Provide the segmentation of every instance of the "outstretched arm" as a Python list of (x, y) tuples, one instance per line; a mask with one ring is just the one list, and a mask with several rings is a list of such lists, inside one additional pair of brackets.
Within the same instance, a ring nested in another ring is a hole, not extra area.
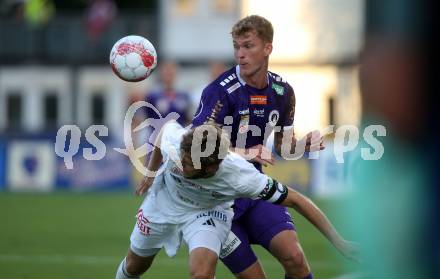
[(308, 198), (304, 196), (298, 192), (292, 189), (287, 187), (288, 191), (287, 197), (281, 203), (282, 205), (293, 208), (310, 222), (347, 258), (355, 260), (358, 260), (357, 252), (357, 247), (354, 243), (344, 240), (323, 212)]
[(247, 149), (243, 148), (234, 147), (230, 147), (230, 150), (240, 155), (250, 162), (256, 162), (266, 167), (269, 165), (274, 165), (275, 161), (274, 157), (270, 150), (265, 147), (264, 145), (260, 144), (258, 144)]
[(148, 174), (144, 177), (135, 190), (135, 194), (140, 196), (147, 192), (151, 186), (157, 173), (157, 172), (161, 165), (163, 160), (163, 156), (161, 150), (161, 146), (163, 131), (163, 126), (155, 141), (155, 143), (148, 162), (147, 170)]
[(144, 177), (138, 186), (136, 187), (135, 194), (140, 196), (147, 192), (148, 190), (151, 186), (154, 180), (157, 171), (161, 165), (163, 158), (160, 148), (156, 145), (155, 145), (148, 163), (147, 170), (152, 173), (152, 175), (148, 175)]
[[(275, 132), (274, 135), (274, 150), (278, 155), (282, 156), (282, 145), (285, 144), (289, 148), (286, 150), (289, 154), (293, 154), (296, 152), (301, 152), (302, 155), (305, 152), (312, 152), (321, 150), (325, 149), (322, 136), (321, 137), (318, 131), (309, 132), (306, 137), (298, 141), (295, 136), (294, 130), (290, 130), (285, 133), (283, 129), (283, 131)], [(303, 150), (297, 150), (297, 144), (299, 148), (303, 146)], [(282, 137), (286, 136), (289, 138), (285, 139)]]

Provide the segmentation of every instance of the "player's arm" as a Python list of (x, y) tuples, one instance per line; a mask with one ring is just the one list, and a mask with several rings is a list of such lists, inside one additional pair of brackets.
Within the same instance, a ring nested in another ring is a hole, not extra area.
[(342, 254), (348, 258), (357, 260), (357, 250), (356, 246), (352, 243), (344, 239), (338, 232), (327, 217), (316, 205), (313, 201), (296, 191), (288, 187), (288, 193), (286, 198), (281, 204), (285, 206), (290, 207), (294, 209), (304, 217), (318, 229)]
[[(287, 152), (294, 155), (295, 151), (300, 152), (310, 152), (317, 151), (325, 149), (325, 147), (323, 143), (323, 139), (320, 135), (319, 131), (309, 132), (304, 138), (299, 141), (296, 139), (295, 134), (292, 126), (289, 130), (282, 128), (282, 130), (274, 133), (274, 147), (275, 151), (278, 155), (282, 156), (283, 152)], [(287, 147), (287, 150), (282, 151), (283, 145)], [(296, 150), (297, 146), (303, 150)], [(286, 136), (288, 138), (283, 138)]]
[(286, 113), (282, 119), (279, 124), (281, 127), (281, 131), (274, 132), (274, 149), (277, 154), (280, 155), (282, 154), (281, 150), (283, 142), (283, 136), (285, 127), (289, 126), (292, 127), (289, 131), (291, 133), (286, 133), (286, 135), (289, 134), (289, 138), (285, 139), (286, 143), (290, 145), (290, 153), (294, 153), (296, 145), (296, 140), (293, 128), (294, 119), (296, 102), (296, 98), (292, 87), (289, 84), (288, 89), (288, 102), (286, 102)]
[(150, 188), (163, 161), (163, 157), (161, 147), (163, 133), (165, 126), (161, 130), (157, 137), (152, 151), (148, 163), (147, 170), (147, 174), (138, 185), (135, 190), (135, 194), (140, 196), (147, 192), (149, 188)]
[(163, 160), (163, 157), (160, 148), (157, 146), (155, 146), (152, 151), (150, 159), (148, 163), (147, 170), (150, 174), (145, 176), (136, 188), (135, 190), (135, 194), (140, 196), (147, 192), (148, 190), (151, 186), (153, 182), (157, 172)]
[(203, 90), (199, 106), (195, 115), (192, 121), (193, 126), (199, 126), (205, 124), (212, 124), (216, 123), (223, 127), (225, 118), (227, 115), (229, 110), (227, 97), (223, 91), (219, 86), (214, 84), (211, 84)]
[(323, 212), (308, 198), (293, 189), (285, 186), (270, 178), (269, 181), (264, 190), (260, 193), (259, 198), (276, 204), (280, 204), (294, 209), (303, 216), (311, 223), (346, 257), (352, 259), (357, 260), (357, 249), (356, 245), (342, 238), (335, 228)]
[(230, 150), (238, 154), (247, 160), (251, 162), (256, 162), (266, 167), (268, 164), (273, 165), (274, 165), (275, 160), (273, 155), (271, 151), (263, 145), (259, 144), (260, 145), (253, 146), (246, 149), (244, 148), (232, 147), (231, 145)]

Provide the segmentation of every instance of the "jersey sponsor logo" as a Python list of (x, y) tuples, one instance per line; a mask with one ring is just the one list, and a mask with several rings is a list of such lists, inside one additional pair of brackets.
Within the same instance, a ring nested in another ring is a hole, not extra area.
[(277, 84), (273, 83), (272, 85), (272, 89), (274, 89), (277, 94), (281, 96), (284, 95), (284, 87), (281, 86)]
[(202, 224), (203, 225), (208, 225), (216, 227), (214, 220), (211, 218), (207, 220), (207, 221)]
[(239, 82), (236, 82), (236, 83), (227, 89), (227, 92), (230, 94), (238, 88), (242, 86), (241, 85)]
[(196, 216), (196, 219), (203, 217), (211, 217), (218, 220), (223, 222), (227, 222), (228, 218), (226, 214), (220, 211), (216, 210), (209, 210), (211, 211), (204, 212)]
[(269, 114), (268, 121), (269, 125), (274, 126), (276, 126), (278, 122), (280, 114), (278, 110), (272, 110)]
[(244, 110), (240, 110), (237, 112), (241, 115), (246, 115), (250, 113), (249, 108), (248, 108)]
[(241, 243), (240, 239), (231, 231), (230, 232), (226, 240), (222, 245), (222, 246), (219, 257), (222, 258), (224, 258), (231, 254), (234, 250), (238, 248)]
[(263, 95), (253, 95), (255, 96), (250, 96), (250, 104), (253, 105), (267, 105), (267, 96)]
[(265, 110), (263, 109), (255, 109), (254, 111), (253, 109), (253, 114), (258, 117), (264, 117)]
[(140, 231), (143, 235), (150, 235), (151, 228), (146, 225), (151, 222), (143, 215), (143, 210), (141, 209), (139, 209), (137, 215), (136, 214), (137, 222), (137, 226)]

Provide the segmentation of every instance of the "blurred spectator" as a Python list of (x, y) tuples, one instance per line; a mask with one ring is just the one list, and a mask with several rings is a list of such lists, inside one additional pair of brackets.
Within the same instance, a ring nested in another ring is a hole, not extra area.
[[(153, 85), (153, 89), (145, 95), (145, 101), (154, 106), (160, 114), (159, 116), (153, 109), (145, 108), (145, 115), (136, 114), (135, 120), (132, 124), (132, 128), (137, 127), (144, 119), (142, 118), (153, 119), (157, 119), (161, 117), (166, 117), (169, 113), (174, 112), (180, 116), (177, 120), (180, 124), (186, 126), (191, 121), (190, 109), (191, 101), (188, 93), (182, 90), (178, 90), (176, 87), (176, 80), (178, 72), (178, 67), (175, 62), (167, 61), (162, 63), (158, 67), (159, 75), (157, 84)], [(135, 138), (136, 146), (140, 146), (147, 143), (147, 155), (144, 161), (148, 162), (152, 145), (155, 140), (152, 136), (154, 131), (152, 126), (148, 126), (144, 129), (137, 132)], [(137, 171), (134, 179), (134, 183), (139, 183), (138, 179), (144, 178)], [(139, 99), (132, 96), (130, 103)]]
[(18, 21), (19, 21), (23, 20), (24, 16), (24, 11), (25, 1), (27, 0), (5, 0), (0, 6), (1, 15), (6, 17), (7, 18), (12, 18)]
[(227, 70), (227, 68), (225, 64), (219, 61), (211, 61), (208, 67), (209, 67), (209, 80), (205, 82), (204, 82), (194, 90), (193, 91), (190, 97), (191, 97), (191, 115), (193, 116), (198, 108), (203, 89), (207, 86), (205, 85), (208, 84), (213, 81), (221, 74), (225, 71)]
[(112, 0), (89, 0), (89, 6), (86, 11), (86, 21), (88, 34), (91, 39), (95, 40), (99, 39), (102, 34), (110, 25), (116, 16), (117, 12), (117, 8), (115, 4)]
[[(181, 125), (187, 125), (191, 119), (190, 111), (191, 101), (188, 92), (176, 88), (176, 80), (178, 72), (178, 67), (176, 63), (168, 61), (159, 65), (158, 72), (159, 70), (159, 75), (158, 84), (146, 95), (145, 100), (151, 104), (160, 112), (163, 117), (172, 112), (177, 112), (180, 116), (177, 120)], [(157, 118), (157, 116), (155, 112), (148, 110), (147, 113), (147, 117)]]
[(36, 26), (41, 25), (47, 23), (54, 14), (55, 12), (55, 6), (51, 0), (25, 0), (24, 13), (26, 19), (29, 24)]

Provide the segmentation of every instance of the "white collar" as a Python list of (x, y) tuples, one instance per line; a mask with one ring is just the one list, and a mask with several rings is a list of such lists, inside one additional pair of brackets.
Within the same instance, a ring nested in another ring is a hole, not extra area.
[[(236, 75), (239, 81), (243, 86), (246, 85), (246, 82), (241, 78), (240, 73), (240, 69), (239, 65), (236, 65), (235, 69), (236, 73)], [(270, 84), (269, 75), (269, 71), (267, 74), (267, 83), (268, 85)]]
[(240, 83), (244, 86), (246, 83), (241, 77), (240, 74), (240, 69), (239, 65), (236, 65), (236, 75)]

